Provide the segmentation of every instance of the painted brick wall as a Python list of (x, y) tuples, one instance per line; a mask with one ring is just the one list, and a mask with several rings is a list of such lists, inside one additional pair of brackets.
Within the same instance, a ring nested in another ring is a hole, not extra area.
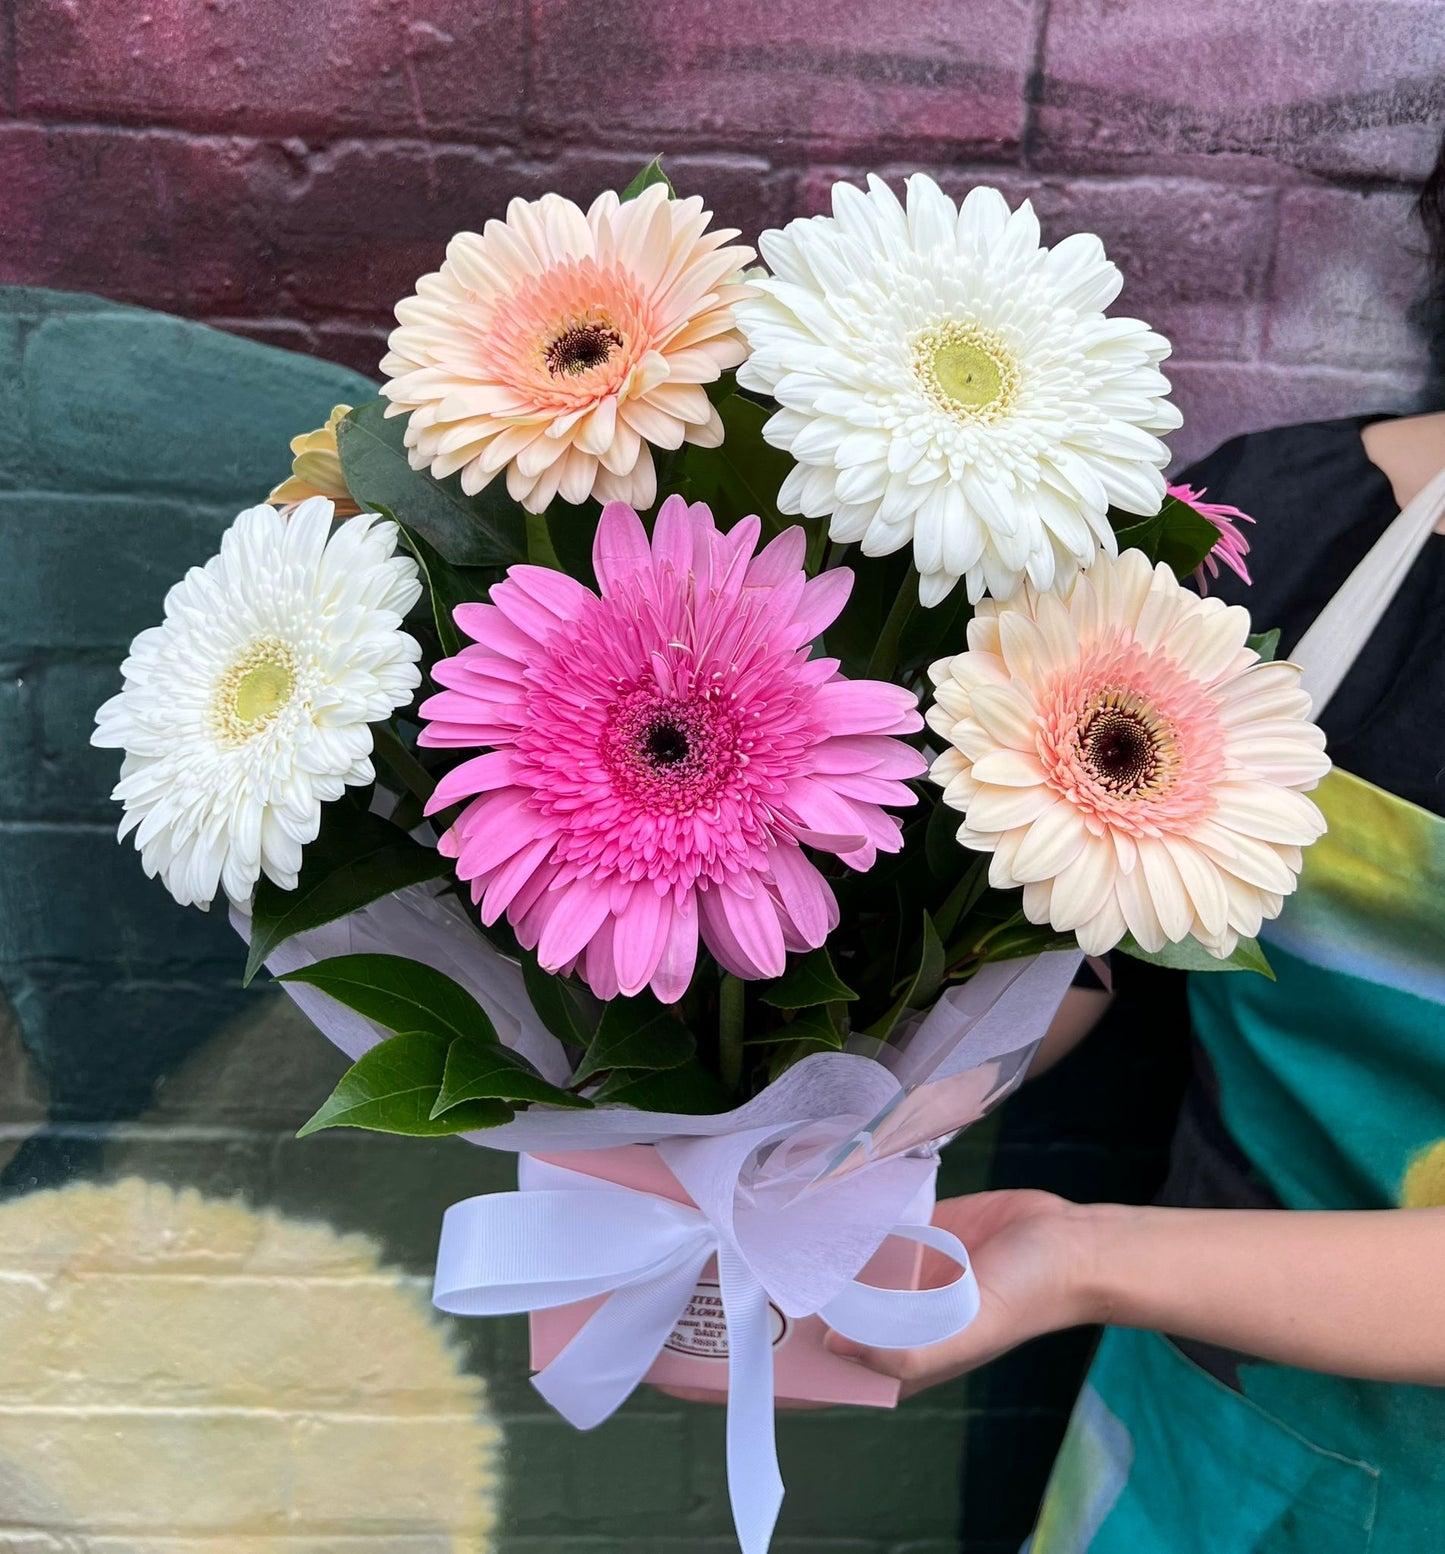
[(500, 213), (511, 195), (555, 188), (580, 198), (625, 178), (657, 148), (671, 152), (674, 177), (746, 232), (819, 208), (830, 178), (929, 167), (956, 190), (983, 178), (1036, 201), (1049, 232), (1096, 228), (1130, 277), (1124, 300), (1174, 338), (1186, 457), (1243, 428), (1405, 402), (1417, 386), (1421, 352), (1403, 317), (1419, 278), (1407, 208), (1445, 120), (1445, 9), (1433, 0), (1281, 0), (1259, 7), (1228, 0), (909, 0), (738, 0), (706, 6), (679, 0), (178, 0), (109, 6), (93, 0), (6, 0), (8, 25), (0, 36), (0, 193), (6, 219), (0, 278), (90, 291), (173, 311), (373, 372), (394, 301), (439, 260), (448, 235)]
[[(288, 435), (358, 388), (348, 372), (180, 326), (33, 296), (0, 311), (0, 1548), (26, 1553), (467, 1554), (666, 1554), (729, 1550), (718, 1417), (646, 1396), (599, 1433), (577, 1438), (526, 1387), (519, 1324), (441, 1323), (424, 1313), (425, 1277), (445, 1204), (504, 1182), (502, 1165), (460, 1145), (290, 1136), (340, 1062), (281, 1002), (236, 986), (236, 943), (224, 923), (177, 910), (111, 840), (113, 760), (84, 743), (129, 635), (155, 618), (167, 583), (210, 552), (223, 519), (271, 484)], [(1406, 402), (1423, 360), (1403, 312), (1419, 281), (1406, 212), (1444, 117), (1445, 10), (1430, 0), (1159, 4), (1157, 0), (744, 0), (708, 8), (662, 0), (148, 0), (7, 0), (0, 11), (0, 280), (94, 291), (373, 372), (391, 303), (439, 259), (446, 237), (550, 186), (582, 199), (666, 149), (675, 178), (748, 233), (818, 207), (833, 176), (930, 167), (956, 192), (982, 178), (1035, 200), (1050, 232), (1095, 227), (1127, 270), (1126, 301), (1174, 338), (1188, 452), (1249, 426)], [(840, 1412), (783, 1421), (788, 1497), (777, 1554), (1003, 1554), (1017, 1548), (1088, 1337), (1044, 1343), (886, 1418)], [(1167, 1058), (1123, 1033), (1010, 1108), (996, 1132), (952, 1153), (946, 1185), (1033, 1182), (1082, 1195), (1129, 1196), (1158, 1168), (1163, 1129), (1139, 1121), (1176, 1080)], [(193, 405), (215, 411), (198, 443)]]

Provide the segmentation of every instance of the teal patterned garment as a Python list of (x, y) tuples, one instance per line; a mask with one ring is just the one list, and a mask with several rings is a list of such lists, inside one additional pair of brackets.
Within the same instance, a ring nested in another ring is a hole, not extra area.
[[(1445, 1205), (1445, 820), (1338, 770), (1317, 791), (1331, 829), (1308, 855), (1300, 890), (1265, 936), (1277, 982), (1246, 974), (1192, 976), (1190, 1001), (1195, 1031), (1214, 1067), (1225, 1124), (1266, 1185), (1290, 1209)], [(1438, 1554), (1445, 1545), (1445, 1390), (1358, 1381), (1262, 1363), (1240, 1363), (1237, 1392), (1157, 1334), (1110, 1329), (1103, 1340), (1051, 1480), (1029, 1554), (1358, 1554)]]
[[(1277, 980), (1239, 973), (1189, 977), (1190, 1014), (1207, 1079), (1187, 1104), (1169, 1202), (1312, 1210), (1445, 1206), (1445, 817), (1337, 767), (1314, 794), (1330, 829), (1306, 855), (1299, 890), (1261, 935)], [(1353, 1380), (1271, 1364), (1148, 1332), (1106, 1331), (1056, 1463), (1028, 1554), (1438, 1554), (1445, 1549), (1445, 1390)], [(1427, 538), (1440, 515), (1440, 482), (1392, 521), (1388, 482), (1365, 458), (1355, 422), (1244, 438), (1217, 457), (1213, 496), (1255, 511), (1280, 481), (1312, 528), (1281, 523), (1263, 574), (1274, 570), (1285, 644), (1311, 674), (1332, 747), (1439, 808), (1445, 743), (1440, 715), (1443, 540)], [(1356, 513), (1332, 512), (1332, 496), (1348, 490), (1361, 500)], [(1387, 587), (1377, 567), (1394, 546), (1397, 564)], [(1323, 629), (1295, 641), (1326, 603)], [(1378, 627), (1370, 607), (1395, 600)], [(1351, 542), (1329, 546), (1332, 523)]]

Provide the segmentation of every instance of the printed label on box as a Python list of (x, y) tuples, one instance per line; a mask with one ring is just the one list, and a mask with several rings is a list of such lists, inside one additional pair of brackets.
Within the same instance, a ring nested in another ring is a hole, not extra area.
[[(669, 1351), (692, 1358), (726, 1360), (729, 1355), (727, 1328), (719, 1284), (713, 1281), (705, 1280), (699, 1282), (686, 1308), (664, 1346)], [(777, 1347), (788, 1337), (789, 1321), (779, 1308), (769, 1302), (769, 1310), (773, 1348)]]

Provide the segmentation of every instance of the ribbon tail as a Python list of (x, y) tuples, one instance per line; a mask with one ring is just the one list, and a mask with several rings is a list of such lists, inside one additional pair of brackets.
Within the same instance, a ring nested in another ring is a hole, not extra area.
[(729, 1391), (726, 1432), (728, 1485), (736, 1532), (742, 1554), (766, 1554), (785, 1492), (777, 1460), (775, 1432), (773, 1354), (769, 1301), (765, 1292), (738, 1251), (725, 1243), (718, 1251), (719, 1279), (728, 1332), (729, 1360)]
[(588, 1431), (608, 1418), (635, 1389), (651, 1367), (688, 1304), (711, 1252), (707, 1246), (687, 1248), (670, 1266), (650, 1274), (646, 1280), (614, 1291), (551, 1363), (531, 1378), (533, 1387), (574, 1427)]

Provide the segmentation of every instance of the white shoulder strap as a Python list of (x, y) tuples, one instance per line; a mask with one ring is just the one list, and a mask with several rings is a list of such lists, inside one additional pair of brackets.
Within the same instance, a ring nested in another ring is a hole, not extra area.
[(1330, 700), (1375, 629), (1445, 511), (1445, 471), (1441, 472), (1408, 503), (1356, 567), (1299, 641), (1289, 658), (1301, 667), (1303, 688), (1310, 694), (1316, 719)]

